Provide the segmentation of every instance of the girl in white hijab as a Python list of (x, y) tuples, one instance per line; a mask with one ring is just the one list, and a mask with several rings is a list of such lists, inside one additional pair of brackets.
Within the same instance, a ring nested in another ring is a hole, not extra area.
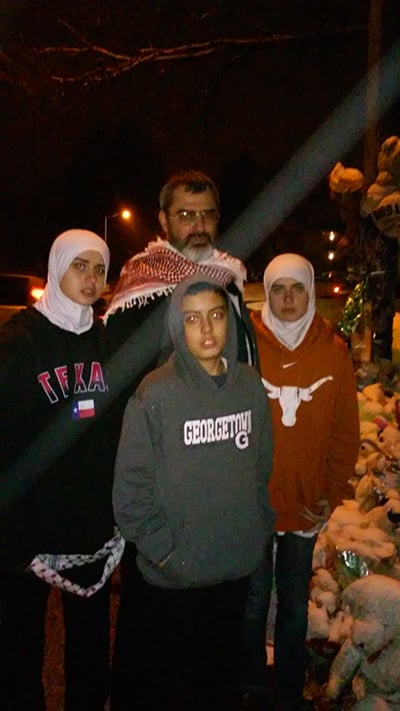
[(92, 306), (103, 292), (109, 264), (109, 248), (99, 236), (86, 230), (72, 229), (59, 235), (51, 247), (48, 266), (48, 281), (43, 295), (34, 308), (21, 309), (0, 330), (0, 376), (2, 406), (0, 462), (1, 498), (0, 566), (2, 573), (2, 637), (7, 658), (2, 666), (2, 694), (7, 708), (30, 709), (46, 708), (42, 675), (47, 600), (52, 586), (61, 589), (65, 631), (64, 667), (65, 709), (104, 709), (109, 694), (110, 658), (110, 577), (122, 555), (124, 542), (115, 527), (112, 506), (112, 490), (115, 442), (111, 407), (113, 390), (106, 365), (107, 352), (103, 323), (94, 315)]
[[(62, 289), (60, 284), (65, 274), (72, 263), (80, 254), (89, 250), (99, 252), (104, 260), (104, 281), (102, 287), (105, 286), (110, 259), (110, 255), (108, 247), (104, 240), (94, 233), (84, 229), (71, 229), (60, 234), (54, 241), (49, 254), (47, 283), (42, 297), (36, 302), (35, 307), (54, 324), (65, 330), (80, 334), (90, 329), (93, 323), (93, 310), (92, 305), (81, 305), (67, 296)], [(100, 298), (96, 292), (96, 298)]]
[[(261, 313), (253, 311), (251, 315), (258, 347), (261, 376), (269, 402), (273, 426), (273, 462), (268, 487), (271, 504), (276, 514), (275, 535), (266, 544), (264, 561), (251, 577), (244, 629), (249, 665), (244, 674), (244, 686), (265, 694), (265, 635), (272, 590), (275, 583), (277, 609), (274, 636), (274, 670), (276, 696), (274, 708), (295, 711), (302, 708), (306, 666), (306, 639), (308, 615), (309, 583), (312, 572), (313, 552), (318, 530), (341, 501), (352, 495), (347, 483), (353, 473), (359, 447), (359, 422), (356, 384), (350, 354), (344, 341), (334, 333), (333, 325), (315, 311), (314, 274), (312, 265), (302, 256), (290, 253), (279, 255), (270, 262), (264, 273), (266, 301)], [(269, 702), (263, 699), (264, 708)]]
[[(267, 267), (264, 273), (264, 284), (266, 299), (262, 309), (261, 319), (264, 324), (287, 349), (293, 350), (302, 342), (310, 326), (315, 314), (315, 294), (314, 271), (310, 262), (300, 255), (292, 253), (285, 253), (274, 258)], [(280, 278), (291, 278), (304, 286), (309, 298), (306, 311), (297, 321), (285, 321), (276, 317), (272, 311), (269, 302), (269, 296), (272, 285)]]
[(251, 577), (244, 627), (244, 636), (250, 664), (244, 674), (244, 686), (265, 695), (265, 633), (272, 591), (275, 584), (277, 610), (274, 631), (274, 678), (276, 693), (274, 708), (295, 711), (302, 708), (306, 666), (306, 641), (309, 592), (314, 547), (318, 531), (338, 504), (351, 495), (348, 482), (353, 473), (360, 443), (360, 434), (356, 384), (350, 355), (345, 342), (335, 334), (333, 326), (315, 311), (314, 271), (312, 265), (299, 254), (281, 254), (271, 261), (264, 273), (266, 301), (261, 313), (253, 311), (251, 315), (259, 352), (261, 377), (269, 400), (272, 418), (274, 453), (268, 488), (271, 504), (276, 514), (275, 535), (266, 543), (265, 556), (259, 568)]

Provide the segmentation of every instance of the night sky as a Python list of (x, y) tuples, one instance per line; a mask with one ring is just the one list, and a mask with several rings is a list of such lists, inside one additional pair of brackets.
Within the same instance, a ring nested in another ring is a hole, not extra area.
[[(160, 1), (88, 0), (84, 3), (72, 3), (67, 0), (2, 0), (1, 11), (3, 66), (1, 129), (3, 140), (3, 236), (0, 249), (1, 268), (26, 268), (45, 271), (49, 246), (58, 232), (77, 226), (103, 233), (104, 215), (112, 215), (124, 205), (134, 210), (134, 219), (128, 224), (117, 219), (109, 220), (109, 236), (114, 274), (118, 272), (123, 260), (142, 247), (157, 230), (158, 192), (170, 173), (193, 166), (211, 174), (220, 186), (222, 202), (222, 234), (324, 122), (367, 71), (368, 0), (312, 0), (206, 1), (178, 0)], [(332, 226), (337, 218), (330, 207), (325, 178), (287, 215), (278, 232), (267, 239), (271, 248), (304, 229), (315, 231)], [(400, 1), (383, 0), (382, 50), (385, 54), (400, 31)], [(400, 131), (399, 101), (380, 118), (379, 133), (381, 140)], [(359, 139), (346, 154), (334, 158), (363, 169), (363, 142)]]

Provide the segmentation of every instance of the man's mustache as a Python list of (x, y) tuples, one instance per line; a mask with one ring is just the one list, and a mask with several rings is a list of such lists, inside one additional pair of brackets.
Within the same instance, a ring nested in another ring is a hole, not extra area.
[(204, 231), (196, 231), (198, 232), (193, 232), (189, 233), (187, 237), (186, 236), (185, 245), (189, 244), (192, 239), (199, 238), (205, 238), (211, 245), (212, 243), (212, 239), (209, 233), (208, 233)]

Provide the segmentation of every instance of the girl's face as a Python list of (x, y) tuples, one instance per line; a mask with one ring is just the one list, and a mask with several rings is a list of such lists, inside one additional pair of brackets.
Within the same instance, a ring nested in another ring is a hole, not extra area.
[(60, 287), (65, 296), (82, 306), (91, 306), (99, 299), (103, 291), (105, 284), (105, 274), (106, 270), (103, 258), (99, 251), (92, 250), (88, 250), (79, 254), (72, 262), (63, 276), (60, 282)]
[(305, 313), (307, 309), (309, 301), (309, 296), (303, 284), (291, 278), (279, 278), (273, 283), (268, 295), (270, 308), (275, 317), (283, 321), (293, 322), (301, 318)]

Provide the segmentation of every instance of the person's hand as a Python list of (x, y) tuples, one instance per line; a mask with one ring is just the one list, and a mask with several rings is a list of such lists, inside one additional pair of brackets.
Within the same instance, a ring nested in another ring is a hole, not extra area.
[(327, 500), (322, 497), (318, 502), (316, 507), (312, 509), (305, 507), (301, 510), (301, 515), (307, 520), (313, 523), (316, 530), (320, 531), (324, 527), (328, 520), (330, 516), (331, 512), (329, 504)]

